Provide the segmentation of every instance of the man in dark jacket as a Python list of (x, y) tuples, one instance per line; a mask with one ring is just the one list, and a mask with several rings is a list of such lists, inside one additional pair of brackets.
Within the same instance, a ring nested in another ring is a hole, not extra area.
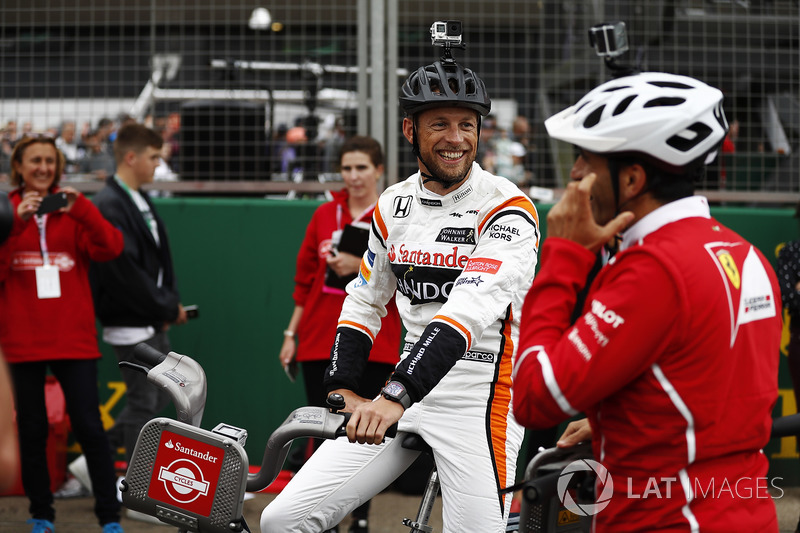
[[(117, 165), (117, 174), (108, 178), (105, 187), (92, 199), (102, 214), (123, 233), (125, 244), (123, 253), (113, 261), (93, 264), (91, 276), (96, 313), (103, 327), (103, 340), (112, 346), (119, 361), (132, 361), (133, 346), (143, 341), (164, 353), (171, 351), (166, 329), (172, 324), (183, 324), (187, 321), (186, 312), (180, 302), (165, 225), (146, 194), (140, 191), (141, 185), (152, 182), (155, 169), (158, 165), (163, 141), (159, 134), (141, 124), (129, 124), (120, 129), (114, 144), (114, 153)], [(143, 424), (157, 415), (171, 401), (165, 391), (147, 382), (145, 375), (127, 368), (120, 368), (127, 388), (127, 402), (108, 435), (112, 445), (124, 445), (128, 462)]]

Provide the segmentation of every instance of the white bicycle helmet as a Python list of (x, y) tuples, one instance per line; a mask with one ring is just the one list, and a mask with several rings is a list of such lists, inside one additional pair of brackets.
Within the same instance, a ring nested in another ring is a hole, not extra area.
[(671, 173), (683, 173), (701, 164), (708, 164), (713, 161), (728, 130), (728, 124), (723, 111), (721, 91), (691, 77), (655, 72), (647, 72), (608, 81), (589, 92), (574, 105), (545, 120), (546, 129), (551, 137), (568, 142), (588, 151), (603, 154), (615, 154), (630, 153), (644, 156), (658, 166)]

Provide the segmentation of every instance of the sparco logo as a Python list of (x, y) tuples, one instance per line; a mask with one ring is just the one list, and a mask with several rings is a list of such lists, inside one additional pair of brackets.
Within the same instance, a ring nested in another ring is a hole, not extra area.
[(495, 363), (495, 354), (491, 353), (472, 351), (468, 351), (462, 356), (462, 360), (482, 362), (491, 363)]

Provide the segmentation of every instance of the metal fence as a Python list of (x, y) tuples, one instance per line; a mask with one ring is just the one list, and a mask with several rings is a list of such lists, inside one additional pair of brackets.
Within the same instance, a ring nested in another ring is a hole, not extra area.
[(798, 44), (800, 9), (797, 1), (693, 0), (622, 1), (442, 0), (274, 0), (260, 4), (238, 0), (153, 0), (124, 5), (107, 0), (3, 0), (0, 10), (0, 125), (3, 129), (0, 157), (0, 181), (8, 170), (8, 152), (16, 137), (28, 129), (75, 137), (64, 141), (72, 179), (89, 191), (98, 178), (114, 169), (106, 151), (117, 127), (126, 120), (142, 121), (161, 131), (167, 141), (158, 187), (183, 192), (244, 193), (317, 189), (337, 179), (337, 150), (342, 138), (355, 133), (374, 135), (387, 149), (387, 181), (403, 179), (416, 168), (407, 142), (400, 134), (401, 115), (396, 102), (399, 86), (409, 71), (439, 58), (442, 50), (431, 46), (429, 28), (436, 20), (461, 20), (467, 49), (454, 51), (456, 59), (479, 73), (493, 97), (493, 116), (483, 124), (481, 161), (485, 166), (527, 185), (556, 189), (564, 185), (573, 155), (570, 147), (549, 141), (542, 122), (610, 75), (588, 42), (587, 28), (602, 21), (625, 20), (631, 48), (621, 59), (647, 69), (695, 76), (724, 91), (726, 112), (733, 127), (725, 152), (699, 187), (724, 200), (787, 202), (800, 199), (800, 52)]

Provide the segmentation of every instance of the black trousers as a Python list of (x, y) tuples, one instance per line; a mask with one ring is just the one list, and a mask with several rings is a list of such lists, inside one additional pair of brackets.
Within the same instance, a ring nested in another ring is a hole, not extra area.
[(44, 391), (46, 372), (48, 367), (59, 382), (63, 390), (72, 430), (86, 457), (95, 497), (95, 513), (101, 525), (111, 522), (119, 522), (121, 505), (116, 498), (116, 478), (109, 444), (100, 418), (97, 361), (93, 360), (60, 360), (9, 364), (15, 392), (23, 487), (30, 502), (29, 510), (33, 518), (54, 521), (55, 517), (46, 450), (49, 428)]

